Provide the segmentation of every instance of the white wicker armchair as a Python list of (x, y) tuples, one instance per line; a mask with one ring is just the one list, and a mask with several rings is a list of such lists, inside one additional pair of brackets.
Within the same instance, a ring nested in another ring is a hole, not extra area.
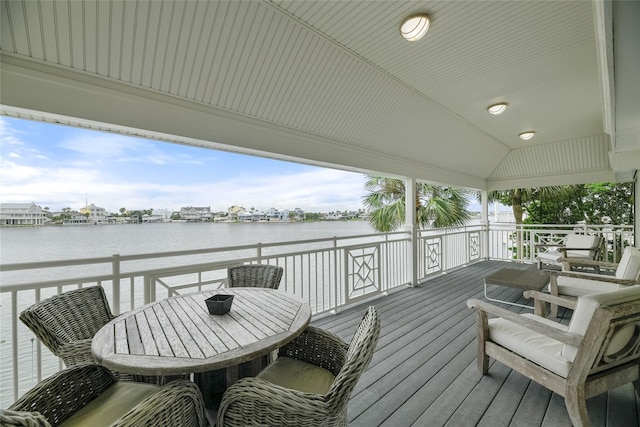
[(375, 350), (380, 330), (380, 318), (375, 307), (369, 307), (349, 346), (335, 335), (311, 326), (302, 334), (280, 350), (278, 359), (255, 378), (243, 378), (225, 392), (218, 412), (217, 427), (242, 426), (345, 426), (347, 422), (347, 404), (351, 393), (361, 375), (367, 368)]

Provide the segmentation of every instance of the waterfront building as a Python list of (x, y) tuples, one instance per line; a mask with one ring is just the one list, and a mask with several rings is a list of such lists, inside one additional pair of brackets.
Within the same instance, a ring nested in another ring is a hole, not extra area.
[(80, 209), (80, 213), (89, 215), (89, 218), (99, 218), (108, 216), (108, 214), (105, 208), (94, 205), (96, 204), (91, 203), (90, 205), (88, 204), (84, 207)]
[(181, 207), (179, 214), (181, 220), (185, 220), (191, 222), (199, 222), (210, 221), (213, 217), (211, 212), (210, 207), (196, 207), (189, 206), (185, 207)]
[(63, 225), (84, 225), (89, 224), (89, 220), (85, 214), (77, 213), (73, 214), (72, 214), (70, 218), (63, 220)]
[(173, 212), (169, 209), (153, 209), (152, 214), (152, 216), (159, 216), (161, 217), (163, 221), (169, 221)]
[(50, 213), (39, 206), (32, 202), (33, 203), (0, 203), (0, 225), (43, 225), (50, 221)]
[(286, 209), (284, 210), (280, 210), (280, 211), (274, 208), (269, 208), (265, 213), (265, 217), (267, 221), (290, 221), (290, 216), (289, 218), (290, 211)]
[(154, 212), (154, 213), (150, 215), (145, 213), (142, 217), (142, 222), (145, 223), (155, 223), (164, 222), (165, 218), (162, 214), (158, 214)]
[[(302, 209), (298, 208), (294, 208), (292, 212), (293, 212), (293, 219), (296, 220), (304, 220), (305, 218), (305, 213)], [(288, 217), (291, 217), (290, 213), (289, 215), (288, 213)]]
[(91, 203), (80, 209), (80, 213), (87, 216), (87, 222), (91, 224), (98, 225), (114, 223), (115, 221), (109, 214), (105, 208), (94, 205), (96, 204)]

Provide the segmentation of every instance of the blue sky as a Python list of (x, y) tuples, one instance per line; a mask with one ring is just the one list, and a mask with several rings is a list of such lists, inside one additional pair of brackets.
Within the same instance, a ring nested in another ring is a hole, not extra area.
[(268, 208), (287, 209), (300, 208), (309, 212), (327, 212), (337, 210), (358, 210), (361, 206), (365, 176), (361, 174), (274, 160), (251, 156), (179, 145), (41, 122), (0, 117), (0, 201), (5, 202), (33, 202), (54, 212), (66, 207), (78, 210), (85, 205), (85, 200), (115, 213), (122, 207), (129, 209), (162, 209), (177, 210), (183, 206), (210, 206), (213, 211), (225, 211), (231, 204), (263, 210)]

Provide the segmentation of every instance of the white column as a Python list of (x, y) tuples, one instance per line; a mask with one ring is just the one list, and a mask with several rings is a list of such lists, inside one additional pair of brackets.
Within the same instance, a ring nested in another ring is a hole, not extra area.
[(416, 211), (416, 182), (415, 178), (405, 178), (405, 229), (410, 232), (409, 253), (407, 260), (407, 270), (410, 275), (410, 285), (415, 287), (418, 283), (418, 262), (417, 237), (418, 229)]
[(489, 230), (488, 207), (488, 190), (481, 190), (481, 215), (482, 237), (482, 252), (481, 257), (485, 259), (489, 259)]

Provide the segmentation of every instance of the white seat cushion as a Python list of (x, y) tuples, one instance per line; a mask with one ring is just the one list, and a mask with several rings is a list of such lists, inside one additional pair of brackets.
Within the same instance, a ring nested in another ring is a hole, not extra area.
[[(586, 333), (592, 318), (597, 308), (603, 305), (615, 305), (640, 299), (640, 285), (633, 285), (611, 292), (592, 294), (579, 297), (568, 328), (568, 332), (583, 335)], [(625, 345), (631, 337), (633, 329), (626, 328), (626, 330), (619, 331), (611, 342), (607, 350), (607, 354), (613, 354)], [(565, 344), (561, 351), (562, 357), (573, 360), (579, 348)]]
[[(563, 357), (561, 353), (563, 343), (555, 340), (516, 324), (506, 319), (495, 318), (489, 320), (489, 334), (490, 340), (559, 375), (566, 378), (571, 366), (573, 358)], [(533, 314), (523, 314), (522, 316), (528, 317), (537, 321), (561, 330), (566, 331), (568, 327), (548, 319), (537, 316)]]

